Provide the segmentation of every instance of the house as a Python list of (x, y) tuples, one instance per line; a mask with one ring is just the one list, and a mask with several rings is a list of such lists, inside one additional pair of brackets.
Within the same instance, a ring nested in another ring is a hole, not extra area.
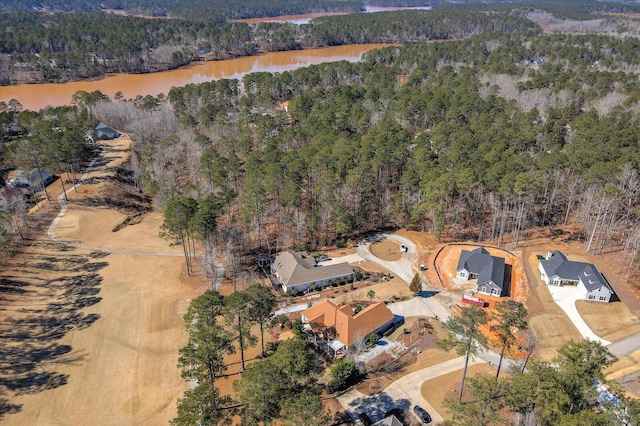
[(295, 290), (302, 292), (309, 289), (313, 284), (317, 287), (324, 287), (328, 285), (330, 281), (335, 281), (338, 279), (352, 281), (354, 276), (353, 270), (347, 262), (329, 265), (319, 265), (313, 257), (308, 256), (306, 252), (294, 252), (289, 250), (278, 254), (275, 258), (272, 265), (272, 271), (281, 283), (282, 287), (285, 292), (292, 292)]
[(52, 173), (45, 169), (34, 169), (28, 172), (20, 170), (16, 173), (15, 177), (9, 181), (9, 185), (15, 188), (22, 188), (31, 191), (39, 191), (54, 181), (54, 177)]
[(569, 260), (564, 254), (556, 250), (548, 252), (546, 258), (539, 258), (539, 269), (542, 281), (547, 285), (563, 286), (568, 285), (576, 286), (581, 295), (586, 300), (608, 303), (614, 292), (609, 283), (593, 264)]
[(117, 131), (112, 128), (101, 122), (95, 129), (95, 134), (97, 139), (106, 140), (110, 140), (118, 138), (121, 135)]
[(308, 325), (316, 334), (322, 333), (326, 334), (327, 329), (332, 329), (336, 338), (328, 342), (330, 347), (336, 352), (350, 347), (362, 340), (367, 339), (370, 334), (383, 332), (392, 326), (394, 321), (394, 315), (385, 304), (381, 302), (370, 305), (357, 313), (348, 305), (339, 307), (327, 299), (301, 312), (303, 322)]
[(504, 286), (505, 262), (504, 258), (492, 256), (483, 247), (479, 247), (471, 251), (462, 249), (456, 270), (456, 277), (466, 279), (470, 279), (477, 278), (477, 291), (484, 294), (500, 297), (505, 289)]

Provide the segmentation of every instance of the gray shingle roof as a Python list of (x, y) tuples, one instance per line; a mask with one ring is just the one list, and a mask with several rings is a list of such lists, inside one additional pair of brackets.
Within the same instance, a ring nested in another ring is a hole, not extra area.
[(316, 264), (314, 259), (308, 256), (306, 252), (298, 252), (286, 251), (278, 254), (273, 263), (274, 267), (287, 286), (290, 286), (335, 278), (345, 276), (353, 273), (353, 269), (346, 262), (332, 265), (326, 265)]
[(604, 286), (607, 289), (613, 294), (613, 290), (607, 281), (593, 264), (575, 261), (570, 261), (564, 254), (557, 250), (554, 250), (548, 255), (548, 259), (541, 259), (540, 263), (548, 277), (558, 276), (562, 280), (578, 282), (580, 279), (588, 291), (592, 291)]
[(486, 284), (492, 282), (496, 286), (492, 286), (504, 291), (504, 283), (505, 261), (503, 258), (491, 256), (485, 248), (479, 247), (471, 251), (462, 250), (456, 270), (460, 270), (464, 269), (474, 274), (478, 275), (477, 281), (478, 285)]

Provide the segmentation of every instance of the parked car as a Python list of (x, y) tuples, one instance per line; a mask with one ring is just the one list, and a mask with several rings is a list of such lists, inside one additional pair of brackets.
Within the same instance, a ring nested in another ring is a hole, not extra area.
[(421, 420), (423, 424), (427, 424), (432, 422), (432, 418), (431, 417), (427, 411), (421, 407), (417, 405), (413, 407), (413, 410), (416, 416)]

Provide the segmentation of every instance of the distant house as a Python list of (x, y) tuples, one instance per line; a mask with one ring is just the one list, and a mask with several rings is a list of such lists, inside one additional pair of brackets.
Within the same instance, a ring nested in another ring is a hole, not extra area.
[(39, 191), (54, 181), (54, 177), (52, 173), (45, 169), (34, 169), (29, 172), (18, 170), (14, 178), (9, 181), (9, 185), (15, 188), (22, 188), (31, 191)]
[(289, 250), (278, 254), (275, 258), (272, 265), (272, 272), (276, 275), (282, 286), (284, 292), (291, 292), (295, 290), (304, 291), (308, 289), (314, 284), (318, 287), (323, 287), (328, 285), (330, 281), (343, 280), (353, 280), (353, 269), (345, 262), (337, 264), (329, 265), (318, 264), (313, 257), (308, 256), (306, 252), (294, 252)]
[(355, 314), (351, 306), (338, 306), (329, 300), (325, 300), (301, 312), (302, 321), (310, 326), (315, 333), (322, 333), (328, 329), (334, 329), (336, 338), (328, 343), (336, 352), (347, 348), (366, 338), (372, 333), (380, 333), (391, 327), (394, 321), (394, 315), (383, 302), (372, 304)]
[(539, 269), (542, 279), (546, 285), (553, 285), (560, 286), (571, 285), (576, 286), (578, 290), (586, 300), (608, 303), (614, 292), (609, 283), (593, 264), (569, 260), (564, 254), (556, 250), (548, 252), (546, 258), (539, 258)]
[(456, 275), (458, 278), (469, 279), (477, 278), (477, 291), (484, 294), (500, 297), (505, 289), (504, 288), (505, 260), (499, 257), (491, 256), (485, 248), (479, 247), (471, 251), (463, 250), (461, 252), (456, 270)]
[(95, 130), (95, 134), (97, 139), (104, 140), (110, 140), (118, 138), (121, 135), (117, 131), (103, 123), (99, 123)]

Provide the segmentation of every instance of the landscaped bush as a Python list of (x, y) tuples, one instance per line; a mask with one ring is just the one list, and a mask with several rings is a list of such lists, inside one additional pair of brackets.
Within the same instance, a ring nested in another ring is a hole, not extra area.
[(339, 285), (343, 285), (343, 282), (341, 278), (337, 278), (336, 280), (336, 284)]
[(287, 321), (288, 319), (286, 315), (285, 314), (282, 314), (278, 315), (272, 320), (273, 324), (277, 324), (284, 325)]
[(337, 287), (337, 283), (335, 281), (331, 280), (328, 281), (328, 285), (329, 285), (333, 287)]
[(316, 291), (318, 288), (319, 287), (315, 284), (312, 284), (309, 289), (309, 291)]

